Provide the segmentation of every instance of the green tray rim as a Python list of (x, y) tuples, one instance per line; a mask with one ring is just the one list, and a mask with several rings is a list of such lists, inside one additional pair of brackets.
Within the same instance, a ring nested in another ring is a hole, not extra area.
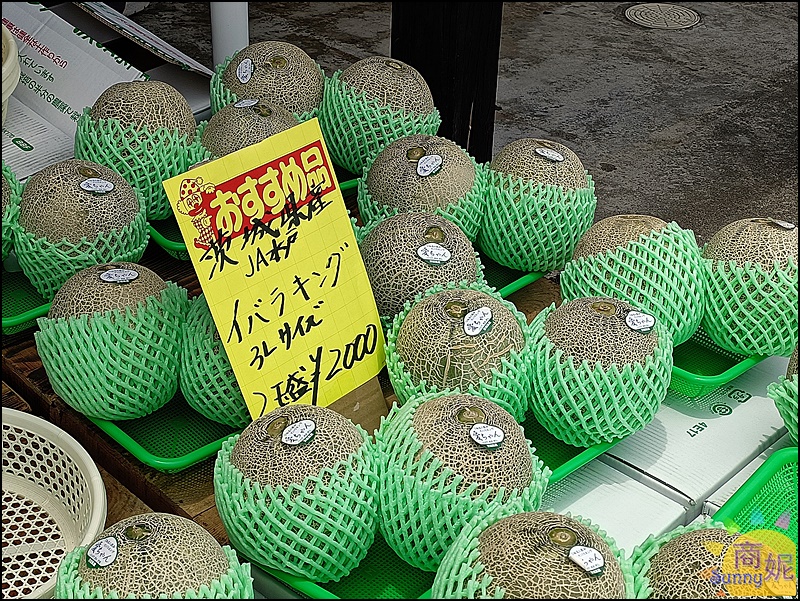
[(97, 418), (87, 417), (91, 421), (141, 462), (159, 471), (171, 473), (183, 470), (212, 456), (220, 450), (223, 444), (232, 434), (227, 434), (218, 440), (210, 442), (190, 452), (178, 457), (170, 458), (159, 457), (149, 452), (133, 438), (119, 427), (115, 422)]
[(726, 526), (730, 526), (737, 515), (748, 503), (754, 499), (767, 483), (780, 469), (789, 464), (798, 462), (798, 446), (780, 449), (772, 453), (767, 459), (723, 505), (714, 515), (714, 519), (723, 522)]
[(46, 303), (44, 304), (19, 314), (7, 317), (2, 317), (2, 328), (9, 328), (33, 321), (40, 317), (47, 315), (52, 303)]
[[(251, 559), (237, 548), (237, 552), (259, 568), (298, 592), (314, 599), (336, 599), (340, 598), (316, 582), (264, 566), (257, 561)], [(553, 470), (548, 485), (556, 483), (610, 449), (623, 439), (617, 439), (610, 442), (600, 443), (587, 448), (579, 454)], [(422, 599), (427, 599), (431, 598), (432, 589), (428, 589), (417, 598)]]
[(752, 355), (735, 364), (720, 374), (709, 376), (705, 376), (693, 373), (673, 364), (672, 373), (673, 381), (676, 377), (689, 385), (703, 388), (706, 391), (697, 396), (701, 396), (707, 394), (738, 377), (768, 357), (767, 355)]

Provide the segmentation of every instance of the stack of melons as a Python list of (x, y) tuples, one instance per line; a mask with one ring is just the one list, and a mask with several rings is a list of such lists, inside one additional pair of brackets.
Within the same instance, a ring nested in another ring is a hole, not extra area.
[(488, 173), (488, 197), (479, 232), (478, 244), (484, 253), (498, 263), (514, 269), (530, 272), (547, 272), (562, 268), (571, 256), (580, 238), (592, 224), (597, 201), (594, 190), (594, 182), (575, 153), (564, 145), (553, 141), (530, 138), (522, 138), (509, 143), (492, 160)]

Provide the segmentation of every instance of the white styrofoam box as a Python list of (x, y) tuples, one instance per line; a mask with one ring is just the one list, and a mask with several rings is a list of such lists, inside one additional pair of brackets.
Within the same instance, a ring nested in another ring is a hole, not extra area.
[(652, 422), (642, 430), (621, 441), (599, 459), (645, 484), (663, 491), (676, 501), (687, 506), (686, 524), (690, 523), (701, 511), (703, 503), (711, 494), (787, 432), (773, 402), (766, 394), (767, 386), (785, 372), (788, 360), (784, 357), (771, 357), (764, 360), (733, 381), (710, 394), (696, 399), (690, 399), (670, 392)]
[(772, 453), (786, 447), (793, 446), (791, 437), (787, 434), (759, 455), (748, 464), (733, 477), (710, 495), (703, 505), (702, 514), (712, 516), (720, 509), (725, 502), (729, 500), (734, 493), (738, 490), (767, 459)]
[(651, 534), (658, 535), (684, 524), (686, 511), (685, 507), (657, 491), (633, 479), (603, 462), (593, 460), (546, 489), (542, 504), (542, 510), (552, 510), (558, 513), (568, 512), (588, 519), (606, 532), (629, 558), (635, 546), (641, 543)]

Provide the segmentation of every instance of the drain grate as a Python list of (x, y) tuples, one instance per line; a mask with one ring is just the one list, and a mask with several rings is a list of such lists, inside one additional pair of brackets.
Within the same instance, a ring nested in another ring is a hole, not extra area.
[(625, 12), (625, 16), (629, 21), (647, 28), (666, 29), (670, 30), (687, 28), (696, 25), (700, 20), (700, 15), (691, 9), (676, 5), (659, 3), (648, 3), (629, 7)]

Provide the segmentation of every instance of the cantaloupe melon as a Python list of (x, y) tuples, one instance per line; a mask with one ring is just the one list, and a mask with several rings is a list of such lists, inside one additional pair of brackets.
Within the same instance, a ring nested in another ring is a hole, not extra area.
[(167, 286), (166, 282), (152, 270), (139, 264), (124, 262), (97, 265), (84, 269), (70, 277), (56, 294), (48, 312), (48, 318), (54, 319), (76, 317), (80, 315), (93, 315), (112, 310), (120, 310), (124, 312), (128, 306), (131, 310), (132, 314), (136, 314), (138, 303), (145, 302), (148, 298), (159, 295)]
[(191, 141), (196, 128), (196, 122), (191, 108), (187, 100), (177, 89), (165, 82), (154, 80), (121, 82), (112, 85), (102, 92), (91, 108), (90, 115), (94, 121), (113, 119), (119, 122), (123, 128), (133, 126), (134, 130), (152, 132), (162, 128), (184, 135)]
[(796, 346), (790, 358), (790, 359), (785, 376), (788, 379), (798, 375), (798, 347)]
[(68, 159), (43, 168), (28, 179), (22, 193), (20, 204), (19, 225), (27, 232), (38, 238), (43, 238), (54, 244), (66, 240), (76, 245), (84, 237), (90, 242), (102, 233), (108, 234), (121, 230), (132, 223), (140, 211), (139, 199), (133, 187), (114, 170), (91, 161)]
[(442, 137), (416, 134), (397, 139), (385, 147), (376, 157), (369, 169), (365, 182), (374, 204), (403, 212), (417, 211), (432, 212), (438, 208), (443, 209), (456, 202), (470, 192), (475, 182), (476, 172), (472, 159), (455, 143)]
[(4, 214), (7, 208), (11, 202), (11, 188), (9, 183), (3, 174), (2, 181), (2, 213)]
[(539, 184), (556, 186), (567, 190), (587, 188), (588, 184), (584, 166), (576, 154), (564, 145), (553, 141), (531, 138), (522, 138), (513, 141), (505, 146), (493, 159), (489, 165), (492, 170), (521, 178)]
[(754, 263), (771, 272), (776, 262), (780, 269), (786, 269), (790, 259), (797, 265), (798, 259), (798, 228), (793, 224), (770, 218), (750, 218), (732, 222), (715, 233), (703, 249), (703, 258), (719, 261), (736, 261), (740, 266), (747, 262)]
[(264, 140), (267, 138), (297, 125), (297, 120), (287, 109), (264, 100), (246, 99), (226, 106), (213, 115), (203, 130), (200, 143), (216, 157), (221, 157)]
[(431, 91), (421, 74), (413, 67), (399, 60), (382, 56), (370, 56), (354, 63), (342, 71), (340, 81), (356, 94), (364, 93), (367, 98), (377, 101), (380, 105), (420, 115), (430, 114), (435, 109)]
[(596, 256), (611, 250), (624, 246), (629, 242), (638, 240), (641, 235), (647, 236), (655, 231), (661, 231), (668, 223), (654, 216), (644, 215), (622, 214), (608, 217), (597, 222), (585, 232), (578, 242), (573, 254), (573, 259)]
[(150, 513), (128, 517), (107, 528), (91, 543), (81, 555), (76, 574), (93, 591), (99, 587), (105, 599), (112, 594), (118, 598), (131, 597), (135, 598), (182, 597), (191, 589), (197, 592), (204, 585), (208, 586), (228, 573), (230, 563), (220, 544), (200, 525), (186, 518), (166, 513)]
[(465, 391), (472, 385), (491, 380), (493, 369), (501, 371), (503, 362), (513, 351), (520, 352), (525, 345), (525, 335), (514, 314), (497, 299), (481, 291), (468, 289), (454, 289), (440, 291), (421, 300), (411, 308), (399, 329), (396, 342), (397, 354), (414, 381), (423, 380), (441, 390), (451, 388)]
[[(624, 575), (615, 554), (605, 539), (592, 529), (571, 517), (549, 512), (526, 512), (503, 518), (488, 527), (479, 534), (478, 557), (474, 560), (483, 565), (484, 574), (490, 577), (492, 590), (503, 589), (505, 598), (530, 599), (561, 599), (572, 598), (595, 599), (626, 599)], [(602, 558), (602, 572), (595, 576), (569, 557), (575, 547), (587, 548), (586, 554)]]
[(242, 433), (231, 452), (230, 461), (245, 477), (266, 487), (288, 487), (291, 483), (300, 484), (309, 476), (317, 476), (323, 469), (332, 467), (356, 453), (365, 442), (360, 432), (349, 419), (328, 408), (309, 405), (290, 405), (276, 409), (252, 422)]
[(392, 317), (402, 310), (405, 302), (435, 285), (451, 282), (475, 282), (478, 278), (479, 266), (474, 249), (468, 238), (455, 224), (440, 216), (423, 212), (397, 214), (380, 222), (369, 231), (360, 243), (360, 249), (380, 316)]
[(302, 114), (311, 112), (319, 107), (322, 101), (324, 86), (324, 75), (316, 62), (302, 49), (288, 42), (274, 41), (261, 41), (248, 46), (237, 53), (222, 73), (221, 77), (223, 85), (236, 95), (238, 100), (253, 98), (260, 99), (282, 106), (292, 113)]

